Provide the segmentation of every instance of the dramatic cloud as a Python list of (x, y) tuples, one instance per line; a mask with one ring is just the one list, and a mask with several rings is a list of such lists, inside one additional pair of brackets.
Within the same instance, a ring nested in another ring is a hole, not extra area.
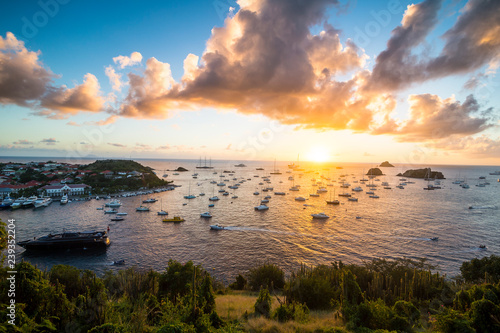
[(118, 66), (122, 69), (128, 66), (133, 66), (141, 62), (142, 61), (142, 57), (141, 53), (137, 52), (133, 52), (130, 56), (130, 57), (121, 55), (113, 58), (114, 63), (120, 65)]
[(437, 14), (442, 1), (428, 0), (421, 3), (409, 6), (403, 18), (402, 25), (393, 30), (393, 34), (387, 45), (387, 49), (378, 55), (375, 67), (366, 87), (372, 90), (383, 91), (400, 89), (405, 88), (414, 83), (447, 76), (472, 72), (485, 65), (489, 65), (490, 69), (496, 70), (500, 57), (500, 6), (498, 1), (470, 0), (466, 5), (454, 26), (444, 33), (443, 37), (445, 44), (439, 55), (434, 58), (423, 55), (418, 56), (413, 54), (415, 47), (421, 44), (437, 22)]
[(29, 145), (34, 144), (33, 142), (23, 139), (21, 139), (15, 142), (12, 143), (14, 144)]
[(429, 32), (433, 29), (437, 22), (437, 13), (441, 5), (441, 0), (426, 0), (421, 3), (408, 6), (403, 18), (401, 26), (399, 26), (392, 31), (392, 36), (387, 44), (387, 48), (377, 56), (376, 63), (371, 76), (366, 86), (371, 90), (384, 91), (388, 89), (393, 90), (401, 88), (415, 81), (421, 81), (425, 80), (428, 74), (425, 70), (425, 66), (416, 55), (412, 55), (412, 49), (422, 43)]
[(129, 92), (124, 102), (121, 106), (120, 114), (131, 117), (140, 117), (163, 118), (168, 111), (175, 107), (176, 103), (170, 103), (164, 97), (172, 87), (175, 82), (172, 76), (170, 65), (162, 62), (153, 57), (147, 60), (143, 77), (132, 72), (128, 74), (129, 82)]
[(419, 141), (436, 140), (456, 135), (470, 135), (478, 133), (490, 127), (487, 115), (491, 110), (480, 111), (480, 107), (478, 103), (471, 94), (462, 104), (453, 98), (443, 99), (436, 95), (426, 94), (422, 95), (410, 95), (408, 99), (410, 106), (410, 119), (399, 124), (394, 121), (387, 120), (383, 126), (374, 130), (371, 134), (388, 134), (399, 135), (395, 138), (399, 141)]
[(35, 110), (34, 114), (55, 119), (64, 119), (67, 113), (73, 114), (79, 111), (88, 111), (97, 112), (102, 111), (105, 100), (100, 95), (100, 88), (96, 77), (90, 73), (85, 76), (84, 83), (68, 90), (67, 86), (52, 86), (52, 80), (57, 77), (42, 65), (38, 58), (40, 53), (28, 51), (22, 41), (18, 41), (12, 33), (8, 32), (5, 39), (0, 35), (0, 104), (14, 104), (31, 107)]
[(144, 75), (129, 74), (130, 90), (120, 110), (121, 115), (132, 117), (165, 118), (169, 116), (169, 111), (175, 109), (191, 109), (201, 107), (214, 107), (232, 109), (248, 114), (262, 114), (289, 124), (299, 124), (307, 128), (338, 129), (350, 128), (357, 130), (366, 129), (371, 120), (373, 111), (386, 112), (383, 105), (374, 105), (375, 96), (357, 94), (358, 80), (363, 80), (364, 74), (360, 74), (347, 81), (336, 81), (334, 76), (361, 69), (367, 57), (350, 40), (343, 46), (339, 38), (339, 31), (324, 23), (324, 30), (317, 35), (310, 34), (310, 28), (325, 21), (324, 14), (328, 6), (337, 4), (336, 0), (315, 0), (306, 2), (298, 0), (281, 0), (277, 1), (239, 1), (240, 9), (234, 16), (226, 18), (224, 27), (213, 29), (205, 51), (200, 60), (196, 55), (189, 54), (184, 62), (184, 74), (179, 84), (172, 79), (169, 65), (152, 58), (147, 61)]
[(466, 5), (462, 14), (455, 25), (443, 35), (446, 43), (440, 55), (431, 61), (427, 67), (427, 71), (435, 76), (441, 76), (472, 71), (486, 64), (490, 64), (496, 66), (494, 63), (500, 60), (500, 6), (498, 1), (490, 0), (470, 0)]
[(49, 70), (45, 69), (39, 60), (39, 56), (40, 52), (33, 52), (26, 49), (23, 42), (18, 40), (12, 33), (7, 32), (6, 38), (0, 37), (0, 104), (16, 104), (22, 106), (29, 106), (30, 102), (37, 101), (46, 91), (46, 87), (55, 76)]
[(85, 75), (83, 83), (72, 88), (68, 88), (64, 85), (56, 88), (52, 87), (42, 99), (41, 102), (41, 106), (48, 109), (58, 111), (65, 113), (76, 113), (80, 111), (89, 111), (98, 112), (102, 111), (105, 100), (100, 94), (100, 87), (97, 78), (89, 73)]

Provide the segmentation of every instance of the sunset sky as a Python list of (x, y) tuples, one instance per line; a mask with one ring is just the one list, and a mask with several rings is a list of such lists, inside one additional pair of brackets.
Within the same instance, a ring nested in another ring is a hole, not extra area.
[(43, 0), (3, 3), (0, 15), (0, 156), (180, 158), (210, 157), (214, 159), (291, 161), (297, 158), (316, 161), (373, 162), (500, 165), (500, 82), (497, 73), (500, 62), (500, 1), (477, 0), (421, 1), (250, 0), (114, 1)]

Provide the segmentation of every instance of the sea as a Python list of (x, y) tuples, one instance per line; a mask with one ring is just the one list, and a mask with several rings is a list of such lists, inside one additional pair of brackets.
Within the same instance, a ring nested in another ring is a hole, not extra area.
[[(404, 165), (382, 168), (384, 175), (362, 184), (368, 170), (377, 164), (349, 163), (300, 163), (301, 172), (289, 169), (286, 162), (262, 161), (244, 161), (245, 167), (235, 167), (236, 161), (210, 160), (213, 169), (195, 169), (200, 160), (134, 159), (140, 163), (153, 168), (157, 174), (179, 186), (173, 191), (119, 198), (122, 204), (118, 211), (128, 213), (123, 221), (113, 222), (110, 215), (98, 209), (108, 200), (73, 201), (65, 205), (54, 202), (48, 207), (40, 209), (1, 210), (0, 217), (4, 222), (14, 218), (17, 241), (67, 231), (109, 230), (110, 246), (103, 252), (90, 252), (31, 253), (18, 246), (16, 252), (16, 261), (25, 260), (42, 269), (47, 269), (59, 263), (96, 271), (100, 276), (107, 270), (117, 271), (133, 267), (139, 270), (164, 271), (170, 259), (184, 263), (191, 260), (227, 285), (240, 273), (245, 273), (257, 264), (276, 263), (288, 274), (305, 264), (311, 266), (339, 261), (346, 263), (361, 264), (376, 258), (425, 258), (440, 272), (451, 278), (460, 274), (460, 264), (471, 259), (500, 254), (500, 176), (488, 175), (500, 168), (493, 166)], [(443, 173), (446, 179), (441, 181), (441, 189), (429, 191), (422, 189), (430, 183), (422, 179), (406, 179), (413, 182), (402, 189), (395, 187), (402, 182), (398, 172), (426, 167)], [(0, 162), (66, 161), (60, 158), (37, 158), (1, 157)], [(186, 220), (181, 223), (166, 223), (156, 213), (162, 209), (168, 211), (169, 217), (180, 216)], [(257, 211), (253, 208), (267, 195), (271, 196), (267, 211)], [(471, 186), (467, 190), (453, 183), (457, 179), (465, 180)], [(337, 195), (345, 192), (357, 198), (357, 203)], [(151, 212), (135, 212), (140, 205), (149, 205)], [(310, 214), (326, 213), (329, 219), (314, 219)], [(209, 225), (225, 225), (225, 230), (211, 230)], [(323, 185), (328, 192), (311, 197)], [(326, 200), (339, 199), (340, 205), (327, 205)], [(174, 175), (176, 167), (185, 167), (188, 171)], [(210, 220), (199, 215), (208, 211), (214, 216)], [(150, 197), (159, 200), (151, 204), (141, 204)], [(125, 259), (125, 265), (117, 266), (110, 263)], [(91, 163), (96, 159), (84, 159), (73, 163)], [(367, 193), (371, 188), (379, 198), (371, 198)], [(227, 184), (223, 187), (210, 184), (213, 180)], [(216, 202), (208, 202), (214, 194), (221, 199)], [(230, 192), (227, 197), (218, 192), (222, 188)], [(270, 177), (271, 185), (261, 180), (265, 176)], [(290, 191), (290, 187), (299, 185), (300, 191)], [(240, 182), (238, 190), (227, 187)], [(188, 194), (196, 195), (195, 199), (183, 199)], [(350, 184), (350, 188), (340, 188), (342, 182)], [(351, 191), (356, 186), (362, 187), (362, 192)], [(381, 182), (388, 182), (390, 189), (385, 189)], [(263, 192), (265, 187), (273, 187), (273, 191)], [(278, 168), (282, 174), (269, 174)], [(370, 182), (378, 186), (373, 188), (366, 187)], [(300, 195), (306, 201), (295, 201)], [(232, 176), (222, 171), (235, 171)], [(282, 197), (273, 192), (286, 192)], [(484, 187), (475, 186), (488, 181)]]

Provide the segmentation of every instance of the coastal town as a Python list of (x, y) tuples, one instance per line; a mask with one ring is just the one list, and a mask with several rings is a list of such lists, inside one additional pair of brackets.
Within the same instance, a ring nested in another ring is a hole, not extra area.
[[(49, 162), (7, 163), (0, 164), (0, 198), (4, 199), (10, 197), (14, 198), (35, 196), (57, 198), (65, 196), (72, 197), (89, 197), (95, 194), (111, 193), (165, 185), (169, 183), (160, 179), (152, 171), (133, 161), (107, 160), (87, 165), (47, 161)], [(114, 170), (103, 169), (104, 166), (108, 166)], [(124, 165), (117, 167), (120, 163)]]

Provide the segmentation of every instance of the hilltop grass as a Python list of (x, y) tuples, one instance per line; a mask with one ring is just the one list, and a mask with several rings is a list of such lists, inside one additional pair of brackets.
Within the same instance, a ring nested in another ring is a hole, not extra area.
[[(244, 330), (248, 332), (343, 332), (347, 332), (342, 327), (344, 326), (341, 320), (337, 318), (337, 313), (333, 311), (311, 311), (307, 322), (301, 323), (292, 320), (284, 323), (279, 322), (273, 319), (269, 319), (261, 316), (254, 316), (254, 306), (259, 293), (246, 291), (232, 291), (231, 294), (222, 295), (218, 295), (215, 300), (217, 313), (225, 320), (230, 321), (239, 321), (242, 325)], [(271, 310), (274, 311), (278, 308), (279, 303), (275, 297), (273, 297)]]

